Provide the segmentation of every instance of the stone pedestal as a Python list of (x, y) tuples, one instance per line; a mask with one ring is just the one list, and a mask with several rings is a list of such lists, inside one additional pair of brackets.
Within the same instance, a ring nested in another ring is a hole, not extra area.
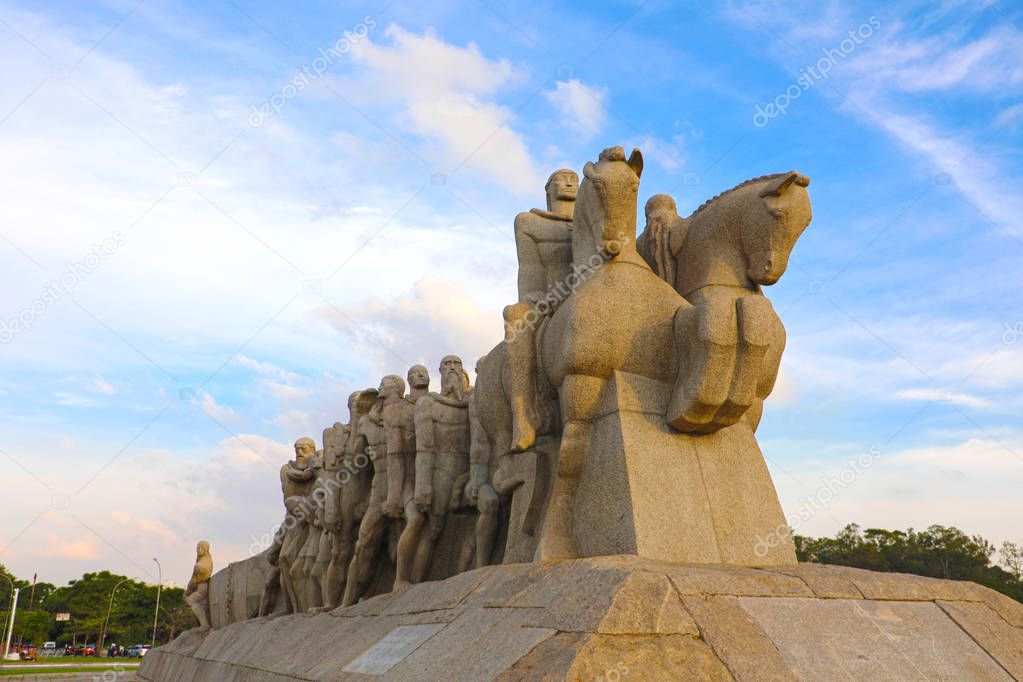
[(671, 386), (636, 375), (617, 372), (606, 386), (594, 427), (587, 465), (582, 476), (575, 509), (575, 537), (583, 556), (630, 554), (671, 562), (725, 563), (752, 566), (796, 564), (796, 558), (787, 523), (752, 428), (745, 419), (712, 435), (679, 434), (665, 424), (664, 413)]
[(191, 682), (317, 680), (725, 680), (936, 679), (1007, 680), (1023, 678), (1023, 604), (972, 583), (807, 564), (763, 569), (717, 565), (675, 564), (619, 555), (553, 563), (492, 566), (373, 598), (328, 614), (290, 616), (239, 622), (203, 635), (191, 631), (146, 655), (138, 674), (142, 680)]

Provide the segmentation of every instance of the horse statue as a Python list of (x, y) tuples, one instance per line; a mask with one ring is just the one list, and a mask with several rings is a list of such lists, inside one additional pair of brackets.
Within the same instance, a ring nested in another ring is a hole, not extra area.
[(710, 433), (735, 423), (745, 415), (756, 430), (764, 401), (773, 389), (786, 339), (784, 326), (760, 287), (776, 283), (786, 270), (791, 251), (812, 218), (807, 177), (792, 171), (750, 179), (704, 203), (686, 219), (677, 223), (670, 236), (671, 255), (676, 261), (674, 282), (669, 282), (693, 307), (676, 319), (678, 337), (688, 339), (683, 365), (684, 380), (677, 384), (666, 415), (668, 423), (679, 432)]
[[(507, 495), (515, 486), (534, 481), (525, 510), (518, 510), (527, 535), (539, 531), (532, 559), (551, 560), (611, 553), (635, 553), (670, 560), (747, 563), (795, 563), (791, 542), (764, 560), (752, 557), (753, 534), (772, 531), (785, 520), (751, 428), (720, 437), (715, 432), (737, 422), (755, 401), (747, 398), (750, 383), (758, 389), (767, 351), (755, 362), (765, 334), (772, 341), (777, 330), (760, 328), (769, 317), (756, 297), (758, 286), (780, 278), (795, 239), (763, 230), (740, 231), (739, 226), (769, 223), (742, 217), (743, 209), (781, 217), (787, 206), (778, 200), (798, 178), (783, 182), (773, 178), (749, 189), (759, 194), (760, 210), (744, 191), (694, 213), (683, 254), (716, 237), (711, 228), (716, 219), (729, 227), (718, 235), (726, 238), (702, 253), (711, 263), (683, 262), (695, 304), (655, 273), (636, 249), (637, 197), (643, 162), (638, 148), (627, 159), (621, 146), (604, 149), (596, 163), (586, 163), (575, 205), (572, 252), (575, 271), (587, 270), (570, 295), (542, 319), (537, 335), (538, 402), (554, 405), (531, 450), (513, 453), (507, 358), (503, 341), (480, 362), (473, 399), (475, 403), (474, 440), (480, 451), (489, 449), (494, 491)], [(722, 395), (713, 376), (717, 346), (731, 342), (739, 363), (739, 379), (730, 374)], [(718, 320), (726, 295), (730, 297), (735, 325), (730, 338)], [(508, 463), (531, 457), (532, 475)], [(550, 490), (540, 490), (535, 480), (550, 479)], [(709, 420), (696, 413), (698, 407), (712, 413)], [(677, 525), (678, 538), (662, 530)], [(741, 263), (740, 273), (724, 276)], [(727, 256), (713, 249), (731, 247)], [(712, 411), (706, 400), (719, 400)], [(538, 451), (550, 460), (539, 462)]]

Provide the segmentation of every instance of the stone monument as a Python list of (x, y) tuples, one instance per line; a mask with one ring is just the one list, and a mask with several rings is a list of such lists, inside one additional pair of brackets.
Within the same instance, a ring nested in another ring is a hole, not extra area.
[(419, 364), (408, 371), (409, 395), (400, 376), (385, 375), (378, 389), (357, 390), (348, 401), (350, 419), (325, 429), (321, 453), (307, 437), (296, 442), (296, 458), (280, 469), (287, 516), (269, 549), (214, 574), (209, 586), (210, 630), (193, 630), (147, 655), (138, 673), (141, 680), (500, 680), (1023, 679), (1023, 604), (972, 583), (797, 563), (792, 538), (755, 436), (785, 346), (785, 329), (763, 290), (784, 276), (793, 247), (812, 219), (807, 177), (793, 171), (755, 177), (717, 195), (683, 219), (673, 198), (656, 194), (646, 203), (644, 231), (636, 235), (642, 153), (610, 146), (583, 167), (582, 183), (572, 170), (557, 170), (547, 183), (547, 208), (519, 214), (514, 223), (519, 270), (517, 299), (504, 310), (504, 339), (477, 362), (475, 387), (455, 354), (440, 360), (440, 392), (428, 392), (429, 376)]

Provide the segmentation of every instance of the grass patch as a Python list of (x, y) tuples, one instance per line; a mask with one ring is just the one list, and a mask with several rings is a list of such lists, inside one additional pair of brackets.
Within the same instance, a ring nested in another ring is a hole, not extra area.
[(129, 664), (118, 664), (107, 666), (74, 666), (56, 667), (43, 665), (26, 668), (12, 669), (0, 668), (0, 677), (8, 676), (27, 675), (36, 675), (93, 672), (100, 674), (106, 670), (115, 670), (119, 668), (126, 671), (133, 671), (137, 669), (139, 663)]

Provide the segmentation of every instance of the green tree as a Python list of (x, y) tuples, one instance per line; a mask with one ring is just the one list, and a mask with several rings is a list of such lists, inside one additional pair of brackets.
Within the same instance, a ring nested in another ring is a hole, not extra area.
[(969, 536), (958, 528), (933, 525), (921, 532), (911, 528), (905, 531), (872, 528), (862, 532), (857, 524), (849, 524), (832, 538), (813, 538), (795, 535), (797, 558), (801, 561), (852, 566), (871, 570), (902, 572), (947, 579), (970, 580), (997, 590), (1023, 602), (1023, 584), (1018, 573), (1013, 573), (1011, 567), (1020, 568), (1019, 549), (1010, 543), (1003, 545), (1002, 555), (1003, 565), (1008, 555), (1010, 572), (990, 563), (996, 548), (981, 536)]

